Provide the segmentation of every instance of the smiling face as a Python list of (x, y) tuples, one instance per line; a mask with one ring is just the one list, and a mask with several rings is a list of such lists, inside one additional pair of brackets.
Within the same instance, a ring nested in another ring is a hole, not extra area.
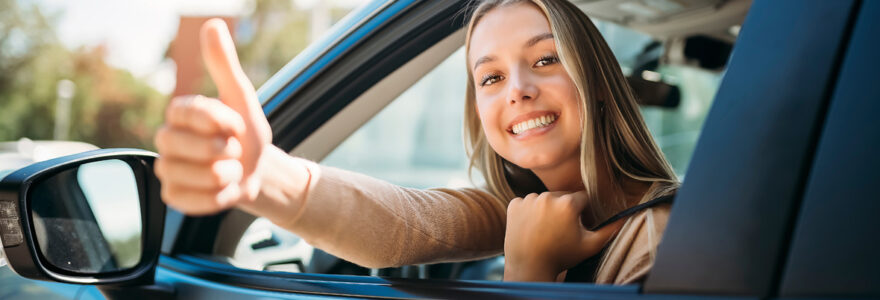
[[(481, 18), (475, 26), (471, 34), (468, 58), (475, 90), (475, 106), (485, 135), (490, 146), (502, 157), (519, 166), (533, 171), (547, 183), (542, 174), (559, 170), (578, 170), (581, 130), (578, 90), (559, 60), (553, 36), (548, 20), (539, 8), (530, 3), (519, 3), (493, 9)], [(570, 174), (580, 179), (580, 173)]]

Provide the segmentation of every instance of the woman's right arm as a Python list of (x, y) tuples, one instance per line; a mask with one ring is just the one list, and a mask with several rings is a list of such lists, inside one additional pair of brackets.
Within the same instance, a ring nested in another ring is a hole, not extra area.
[(235, 207), (263, 217), (298, 234), (314, 245), (338, 256), (368, 267), (381, 267), (435, 261), (460, 260), (497, 254), (502, 250), (506, 207), (487, 193), (476, 190), (419, 190), (403, 188), (362, 175), (331, 168), (321, 167), (311, 162), (291, 156), (271, 144), (271, 130), (257, 99), (255, 91), (241, 69), (225, 24), (219, 20), (210, 20), (203, 26), (201, 39), (205, 63), (220, 93), (220, 100), (197, 96), (178, 97), (172, 100), (166, 112), (166, 124), (156, 133), (155, 142), (160, 156), (155, 165), (156, 174), (162, 182), (162, 199), (170, 206), (189, 215), (211, 214)]

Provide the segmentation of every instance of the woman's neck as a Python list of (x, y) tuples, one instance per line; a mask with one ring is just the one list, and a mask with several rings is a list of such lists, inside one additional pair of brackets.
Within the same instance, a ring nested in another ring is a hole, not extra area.
[(537, 169), (531, 169), (549, 191), (558, 191), (577, 192), (585, 189), (581, 175), (579, 158), (575, 160), (570, 160), (567, 162), (553, 167)]

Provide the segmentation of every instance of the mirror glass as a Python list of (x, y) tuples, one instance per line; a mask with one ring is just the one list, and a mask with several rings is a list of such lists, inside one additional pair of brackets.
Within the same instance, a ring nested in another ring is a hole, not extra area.
[(142, 252), (142, 228), (140, 200), (137, 182), (131, 166), (123, 160), (110, 159), (101, 161), (86, 163), (50, 176), (33, 185), (29, 194), (32, 216), (38, 247), (43, 256), (48, 263), (63, 270), (81, 273), (94, 274), (125, 270), (135, 266), (140, 260)]

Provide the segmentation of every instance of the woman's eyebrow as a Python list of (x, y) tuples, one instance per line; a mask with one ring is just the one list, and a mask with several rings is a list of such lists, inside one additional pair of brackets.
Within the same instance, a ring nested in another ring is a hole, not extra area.
[(539, 42), (548, 39), (553, 39), (554, 37), (552, 33), (545, 33), (537, 35), (536, 36), (528, 40), (525, 44), (525, 48), (527, 48), (531, 47), (535, 45)]
[(481, 64), (490, 62), (495, 60), (496, 59), (492, 56), (484, 56), (480, 58), (474, 63), (473, 70), (477, 70), (475, 69)]
[[(527, 48), (531, 47), (535, 45), (539, 42), (548, 39), (553, 39), (554, 37), (552, 33), (545, 33), (534, 36), (525, 43), (525, 47)], [(476, 60), (474, 64), (473, 69), (474, 70), (481, 64), (491, 62), (496, 59), (492, 56), (483, 56)]]

